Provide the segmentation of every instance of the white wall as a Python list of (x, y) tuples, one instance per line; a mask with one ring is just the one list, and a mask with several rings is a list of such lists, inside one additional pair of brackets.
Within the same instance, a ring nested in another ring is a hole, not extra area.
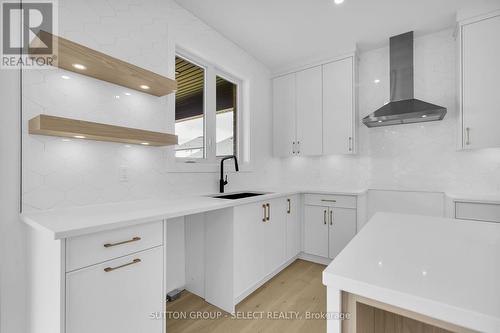
[[(389, 51), (388, 47), (370, 51), (360, 54), (359, 103), (359, 154), (355, 156), (332, 156), (317, 158), (291, 158), (282, 161), (282, 169), (287, 171), (283, 176), (283, 181), (301, 185), (335, 187), (340, 189), (366, 187), (370, 188), (460, 192), (471, 193), (500, 193), (500, 149), (490, 149), (468, 152), (456, 151), (458, 121), (458, 113), (456, 99), (456, 70), (457, 66), (456, 47), (452, 29), (415, 39), (415, 97), (448, 108), (448, 113), (444, 121), (367, 129), (361, 122), (362, 118), (377, 109), (389, 100)], [(382, 81), (378, 84), (374, 83), (375, 78)]]
[[(167, 132), (174, 132), (174, 96), (159, 98), (68, 72), (53, 70), (25, 71), (23, 125), (24, 175), (23, 202), (25, 210), (46, 209), (166, 196), (188, 193), (217, 191), (218, 177), (217, 173), (173, 173), (173, 148), (141, 147), (74, 139), (66, 142), (59, 138), (28, 135), (27, 120), (41, 113)], [(253, 58), (172, 1), (151, 0), (102, 2), (98, 1), (62, 0), (59, 4), (59, 35), (164, 75), (174, 76), (174, 58), (176, 44), (197, 55), (221, 69), (243, 80), (243, 105), (245, 114), (249, 115), (250, 127), (259, 131), (250, 136), (251, 159), (255, 171), (230, 176), (229, 190), (254, 184), (257, 179), (265, 179), (271, 156), (270, 92), (269, 71)], [(70, 76), (69, 80), (61, 79), (62, 75)], [(126, 172), (128, 181), (122, 180)]]

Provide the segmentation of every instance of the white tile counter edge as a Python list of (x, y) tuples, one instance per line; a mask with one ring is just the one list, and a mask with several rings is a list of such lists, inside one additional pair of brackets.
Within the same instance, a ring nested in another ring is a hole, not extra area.
[(21, 213), (22, 221), (37, 230), (47, 233), (55, 239), (61, 239), (145, 223), (160, 220), (190, 215), (221, 209), (303, 193), (357, 196), (366, 193), (366, 190), (343, 191), (332, 191), (320, 189), (311, 190), (244, 190), (248, 192), (267, 193), (253, 197), (235, 200), (220, 199), (209, 197), (213, 194), (196, 195), (163, 199), (137, 201), (100, 205), (85, 206), (51, 210)]

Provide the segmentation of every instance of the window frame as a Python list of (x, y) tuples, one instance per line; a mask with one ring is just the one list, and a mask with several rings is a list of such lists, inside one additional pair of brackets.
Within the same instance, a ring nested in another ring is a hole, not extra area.
[[(176, 50), (175, 57), (179, 57), (203, 69), (204, 73), (203, 98), (203, 158), (176, 157), (176, 151), (174, 148), (174, 157), (177, 162), (184, 163), (198, 163), (195, 161), (202, 161), (207, 159), (207, 148), (208, 144), (207, 139), (207, 85), (208, 79), (207, 75), (208, 69), (208, 64), (204, 63), (203, 60), (196, 57), (192, 55), (186, 55), (184, 51), (179, 52), (179, 50)], [(176, 102), (174, 99), (174, 133), (175, 131), (175, 126), (176, 122), (175, 117), (175, 108)], [(174, 73), (175, 71), (175, 59), (174, 61)]]
[[(174, 57), (179, 57), (204, 69), (205, 73), (204, 80), (204, 143), (205, 147), (204, 152), (204, 158), (175, 157), (175, 149), (173, 149), (173, 158), (175, 162), (174, 172), (217, 172), (217, 167), (223, 156), (217, 157), (216, 154), (216, 78), (218, 76), (236, 85), (237, 94), (236, 101), (237, 105), (236, 110), (236, 134), (234, 140), (236, 140), (236, 155), (238, 159), (240, 167), (240, 171), (250, 171), (250, 120), (245, 111), (244, 100), (244, 92), (246, 88), (246, 82), (237, 76), (230, 73), (216, 64), (213, 64), (190, 52), (176, 45)], [(174, 112), (174, 129), (175, 127), (175, 99), (173, 104)], [(174, 73), (175, 71), (175, 60), (174, 62)]]
[[(240, 137), (240, 133), (242, 129), (242, 123), (240, 115), (241, 99), (241, 95), (242, 81), (232, 75), (215, 67), (215, 74), (214, 78), (215, 80), (219, 77), (235, 85), (236, 85), (236, 112), (234, 113), (236, 118), (236, 125), (234, 131), (234, 135), (233, 139), (236, 143), (236, 156), (240, 161), (240, 152), (242, 149)], [(223, 156), (217, 156), (216, 147), (215, 148), (215, 156), (217, 161), (219, 161), (227, 155)], [(217, 127), (215, 122), (215, 136)]]

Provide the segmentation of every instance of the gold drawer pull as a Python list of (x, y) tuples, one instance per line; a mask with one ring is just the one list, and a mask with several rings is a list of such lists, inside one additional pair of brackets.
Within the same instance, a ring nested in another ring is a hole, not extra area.
[(115, 267), (108, 267), (103, 270), (106, 272), (110, 272), (124, 267), (139, 263), (141, 262), (141, 259), (134, 259), (132, 262)]
[(114, 243), (110, 243), (104, 244), (104, 247), (107, 248), (112, 247), (129, 243), (139, 241), (141, 240), (141, 237), (133, 237), (132, 239), (120, 242)]
[(320, 201), (325, 202), (329, 202), (336, 203), (336, 200), (327, 199), (323, 199)]

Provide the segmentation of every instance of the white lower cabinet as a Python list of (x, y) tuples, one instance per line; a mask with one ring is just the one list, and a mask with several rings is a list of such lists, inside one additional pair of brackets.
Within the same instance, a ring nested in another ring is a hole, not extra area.
[(163, 311), (163, 247), (158, 247), (92, 266), (77, 270), (66, 274), (66, 333), (111, 332), (129, 333), (148, 332), (163, 332), (163, 320), (150, 318), (150, 314)]
[[(335, 206), (340, 202), (339, 197), (331, 197), (335, 199), (322, 198), (323, 205), (304, 205), (304, 253), (321, 257), (326, 258), (334, 259), (356, 234), (357, 209), (351, 207), (347, 208)], [(306, 203), (309, 202), (310, 198), (306, 196)], [(352, 197), (346, 197), (347, 200)]]
[(356, 234), (356, 210), (343, 208), (330, 208), (329, 211), (330, 216), (329, 217), (330, 222), (329, 227), (329, 258), (334, 259)]
[(496, 203), (470, 202), (466, 202), (456, 201), (455, 204), (455, 212), (454, 217), (457, 219), (461, 219), (477, 221), (491, 222), (495, 222), (500, 223), (500, 204)]
[(280, 198), (261, 202), (234, 207), (234, 285), (236, 299), (247, 293), (255, 288), (287, 260), (287, 202), (285, 198)]
[(163, 320), (150, 318), (150, 314), (163, 311), (163, 296), (162, 292), (163, 276), (163, 249), (161, 246), (152, 249), (71, 272), (66, 275), (66, 333), (108, 332), (132, 333), (143, 332), (154, 332), (161, 333), (163, 329)]
[(301, 251), (301, 239), (300, 206), (300, 198), (297, 194), (286, 198), (286, 255), (287, 261), (298, 255)]
[(27, 233), (28, 246), (27, 251), (28, 283), (30, 287), (27, 291), (29, 317), (27, 321), (27, 332), (34, 333), (143, 333), (164, 333), (165, 319), (157, 315), (163, 313), (165, 302), (164, 278), (165, 270), (164, 221), (152, 221), (136, 225), (55, 240), (53, 235), (30, 228)]
[(304, 208), (304, 251), (305, 253), (323, 257), (328, 257), (328, 241), (329, 237), (328, 228), (328, 216), (329, 208), (327, 207), (306, 205)]

